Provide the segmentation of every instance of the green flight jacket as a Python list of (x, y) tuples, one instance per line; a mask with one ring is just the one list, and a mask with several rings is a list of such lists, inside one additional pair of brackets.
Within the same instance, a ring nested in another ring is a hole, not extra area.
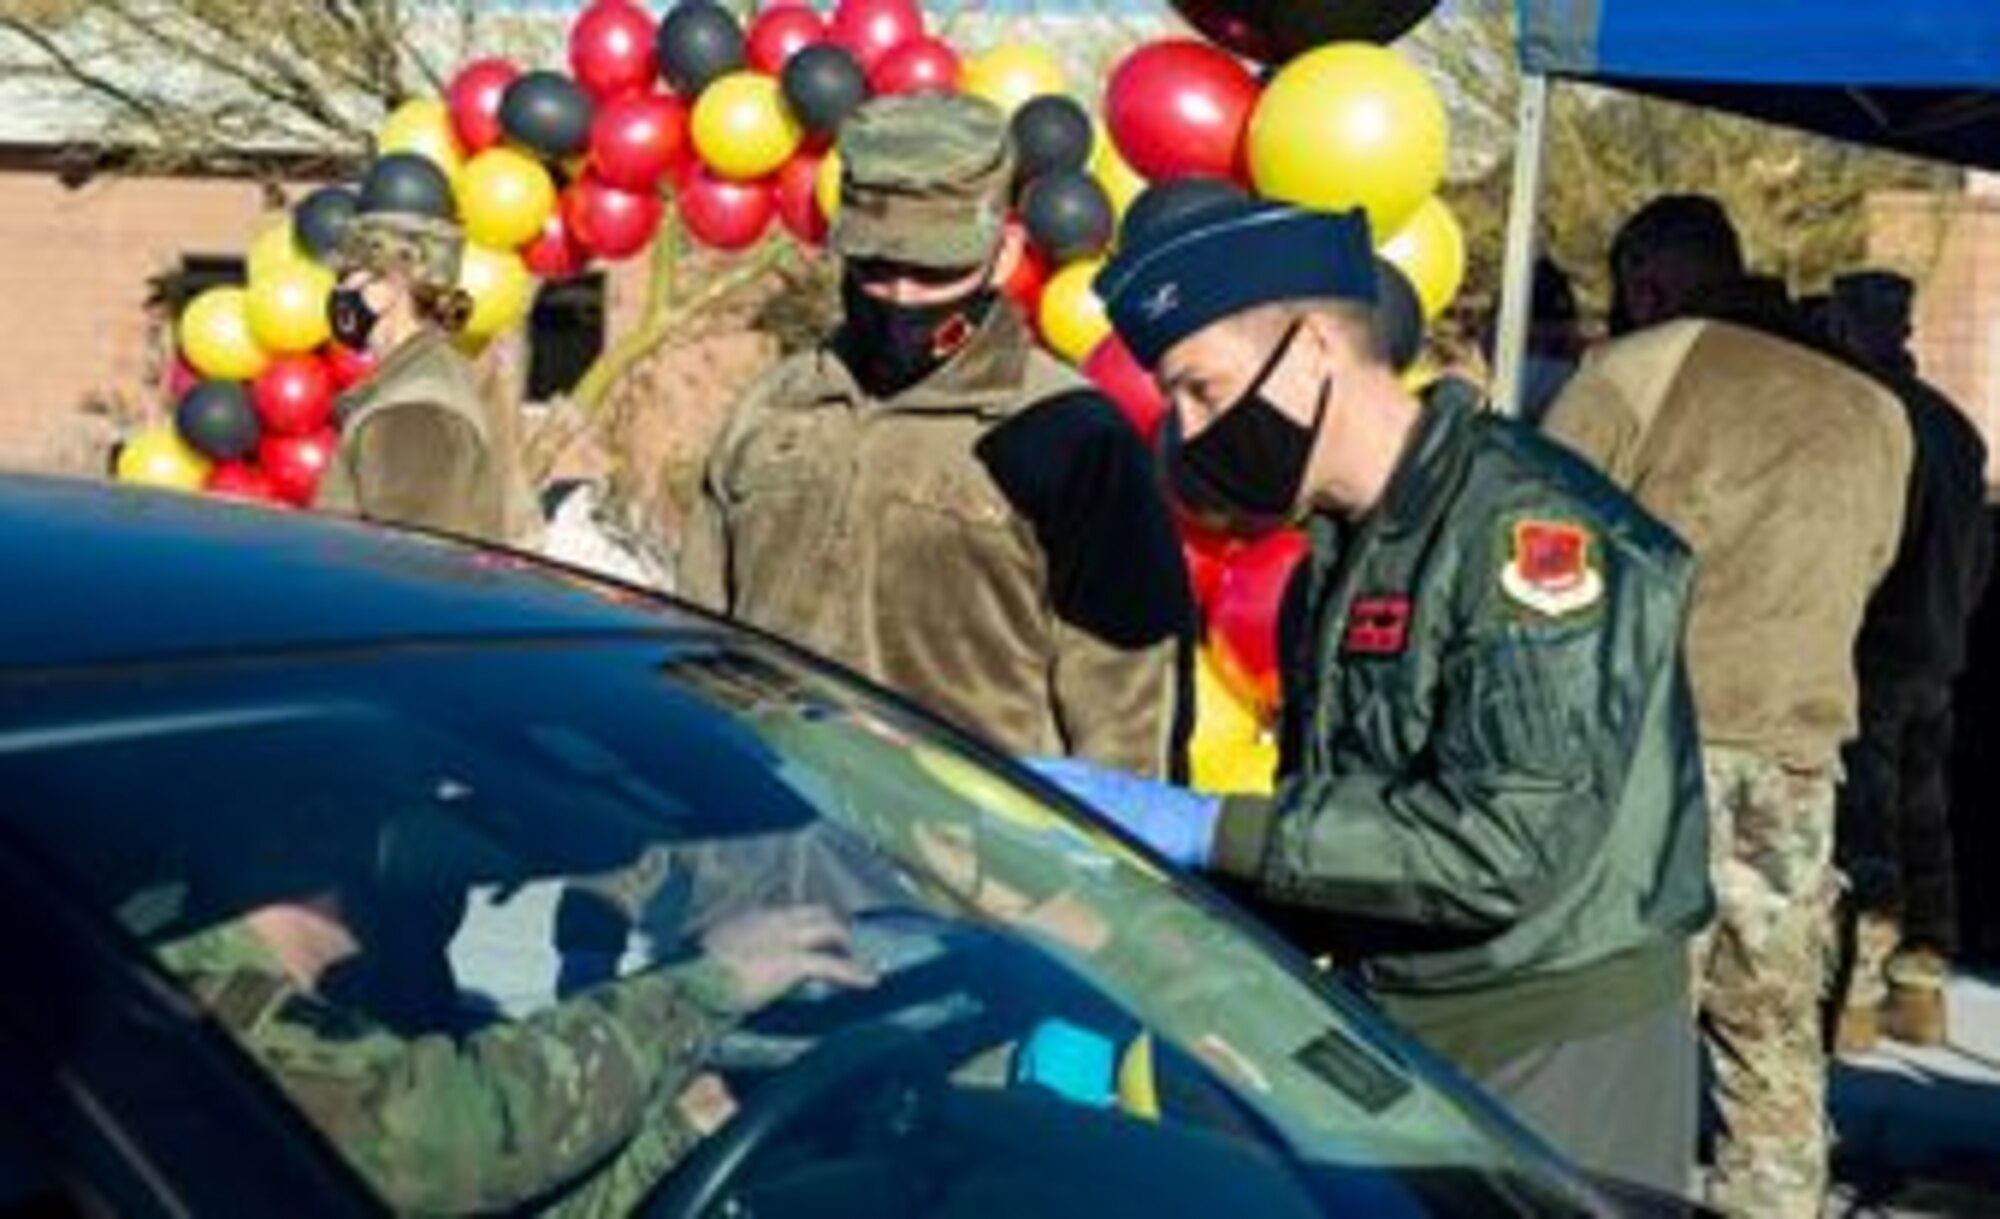
[(1694, 563), (1679, 540), (1584, 463), (1518, 425), (1483, 413), (1471, 388), (1449, 382), (1434, 391), (1379, 507), (1358, 523), (1313, 520), (1314, 557), (1287, 597), (1282, 777), (1274, 797), (1231, 799), (1219, 827), (1216, 869), (1243, 880), (1305, 947), (1357, 966), (1371, 991), (1434, 1046), (1478, 1072), (1532, 1046), (1607, 1028), (1668, 1000), (1685, 977), (1686, 941), (1711, 915), (1705, 797), (1682, 641)]
[(1138, 435), (1087, 382), (1036, 348), (1024, 320), (1003, 304), (951, 362), (921, 382), (885, 400), (868, 395), (831, 344), (786, 361), (742, 400), (709, 458), (702, 497), (684, 535), (677, 576), (681, 596), (837, 660), (1019, 756), (1077, 755), (1151, 776), (1179, 774), (1184, 753), (1183, 664), (1194, 615), (1185, 565), (1151, 455)]
[(239, 923), (228, 923), (160, 949), (163, 962), (270, 1075), (388, 1205), (400, 1212), (463, 1214), (521, 1207), (572, 1218), (627, 1215), (700, 1138), (674, 1107), (679, 1093), (695, 1076), (714, 1038), (733, 1022), (727, 981), (707, 962), (622, 978), (516, 1022), (497, 1024), (464, 1037), (399, 1035), (358, 1011), (328, 1004), (295, 985), (254, 935)]

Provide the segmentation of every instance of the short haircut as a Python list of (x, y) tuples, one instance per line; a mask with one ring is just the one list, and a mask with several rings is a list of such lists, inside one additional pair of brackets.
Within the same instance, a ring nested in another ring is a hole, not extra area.
[(1670, 194), (1655, 198), (1632, 215), (1620, 229), (1610, 249), (1613, 271), (1668, 255), (1694, 262), (1709, 273), (1738, 277), (1745, 269), (1740, 237), (1723, 206), (1711, 196), (1695, 194)]
[(1321, 316), (1329, 319), (1349, 334), (1357, 350), (1369, 361), (1386, 365), (1392, 362), (1385, 337), (1373, 306), (1340, 297), (1279, 302), (1250, 311), (1241, 319), (1266, 329), (1273, 344), (1291, 326), (1309, 316)]

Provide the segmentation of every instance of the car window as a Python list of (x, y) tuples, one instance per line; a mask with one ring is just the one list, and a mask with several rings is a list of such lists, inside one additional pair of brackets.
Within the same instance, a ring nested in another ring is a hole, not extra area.
[[(1012, 1189), (1010, 1211), (1062, 1193), (1065, 1172), (1132, 1177), (1200, 1212), (1203, 1181), (1268, 1192), (1268, 1213), (1562, 1213), (1572, 1188), (1556, 1169), (1327, 981), (1296, 967), (1225, 907), (1179, 881), (1024, 775), (909, 710), (776, 650), (730, 636), (697, 634), (542, 646), (430, 647), (0, 683), (0, 780), (21, 797), (5, 816), (201, 1004), (392, 1206), (433, 1211), (604, 1209), (754, 1190), (811, 1204), (842, 1174), (883, 1168), (917, 1213), (954, 1213), (944, 1201)], [(1011, 1167), (1026, 1155), (1042, 1166), (1031, 1182)]]

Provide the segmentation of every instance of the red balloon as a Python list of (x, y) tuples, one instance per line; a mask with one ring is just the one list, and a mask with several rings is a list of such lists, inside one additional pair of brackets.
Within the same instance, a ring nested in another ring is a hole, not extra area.
[(1258, 83), (1241, 63), (1223, 51), (1204, 43), (1181, 39), (1153, 43), (1139, 48), (1116, 68), (1106, 88), (1106, 123), (1116, 147), (1133, 170), (1153, 182), (1193, 176), (1242, 179), (1247, 126), (1260, 94)]
[(1083, 367), (1084, 374), (1110, 399), (1150, 446), (1154, 444), (1169, 408), (1152, 375), (1138, 362), (1122, 339), (1114, 333), (1101, 342), (1088, 358)]
[(762, 239), (770, 227), (777, 211), (776, 192), (772, 180), (738, 183), (719, 178), (704, 166), (698, 166), (686, 175), (678, 195), (679, 213), (688, 233), (702, 245), (725, 251), (748, 249)]
[(1030, 320), (1038, 319), (1041, 296), (1051, 273), (1043, 255), (1032, 246), (1024, 243), (1018, 263), (1002, 286), (1002, 294), (1023, 311)]
[(925, 36), (907, 41), (882, 57), (870, 72), (871, 87), (877, 95), (911, 94), (922, 92), (952, 92), (958, 89), (962, 74), (962, 62), (957, 52), (941, 39)]
[(630, 258), (646, 248), (656, 234), (663, 216), (663, 204), (657, 192), (632, 192), (611, 187), (588, 172), (562, 193), (562, 218), (573, 240), (591, 254), (614, 261)]
[(627, 0), (597, 0), (578, 20), (572, 30), (569, 49), (572, 73), (583, 89), (599, 102), (650, 89), (659, 72), (655, 46), (657, 25), (645, 9)]
[(209, 494), (258, 503), (279, 504), (285, 503), (270, 476), (257, 466), (241, 462), (225, 462), (214, 465), (205, 481), (204, 488)]
[(252, 403), (265, 430), (269, 434), (299, 436), (315, 434), (329, 426), (333, 407), (334, 378), (323, 361), (312, 354), (275, 358), (252, 385)]
[(1278, 624), (1285, 593), (1294, 574), (1310, 549), (1306, 536), (1296, 531), (1282, 531), (1245, 544), (1231, 554), (1213, 591), (1208, 620), (1209, 636), (1224, 682), (1268, 718), (1276, 712), (1279, 703)]
[(470, 155), (498, 145), (505, 137), (498, 115), (505, 90), (522, 74), (517, 66), (506, 59), (481, 59), (467, 66), (454, 78), (447, 91), (447, 106), (457, 137)]
[(322, 350), (321, 355), (336, 393), (345, 392), (368, 378), (374, 372), (379, 358), (371, 351), (351, 349), (337, 342), (330, 343)]
[(591, 133), (592, 172), (604, 184), (624, 191), (653, 193), (693, 152), (689, 132), (690, 113), (686, 104), (676, 97), (649, 93), (618, 98), (600, 108), (593, 122)]
[(260, 442), (258, 449), (258, 464), (267, 476), (276, 495), (284, 501), (301, 507), (310, 506), (324, 473), (330, 466), (338, 442), (335, 433), (329, 429), (306, 436), (266, 436)]
[(780, 75), (786, 62), (802, 48), (827, 39), (828, 35), (827, 23), (815, 10), (803, 3), (788, 3), (767, 8), (753, 20), (746, 33), (746, 56), (749, 69), (775, 76)]
[(777, 213), (786, 229), (805, 246), (817, 248), (826, 242), (829, 226), (816, 194), (823, 156), (802, 151), (778, 171), (775, 184)]
[(923, 36), (925, 32), (923, 14), (918, 0), (839, 0), (830, 27), (831, 40), (851, 51), (865, 71), (872, 71), (878, 62), (901, 45)]
[(1206, 615), (1212, 605), (1224, 571), (1241, 543), (1232, 537), (1183, 522), (1180, 527), (1182, 549), (1196, 603)]
[(589, 267), (591, 255), (570, 233), (562, 212), (559, 207), (549, 215), (539, 236), (520, 249), (520, 254), (531, 273), (544, 280), (556, 281), (568, 279), (580, 274)]

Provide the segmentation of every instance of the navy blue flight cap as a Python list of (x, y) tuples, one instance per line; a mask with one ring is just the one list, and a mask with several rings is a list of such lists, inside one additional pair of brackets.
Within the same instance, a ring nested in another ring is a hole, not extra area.
[(1094, 281), (1117, 331), (1142, 366), (1153, 368), (1173, 345), (1216, 322), (1262, 306), (1299, 300), (1338, 299), (1373, 305), (1377, 296), (1375, 257), (1364, 211), (1330, 214), (1247, 198), (1201, 208), (1176, 222), (1134, 235), (1138, 239), (1120, 251)]

